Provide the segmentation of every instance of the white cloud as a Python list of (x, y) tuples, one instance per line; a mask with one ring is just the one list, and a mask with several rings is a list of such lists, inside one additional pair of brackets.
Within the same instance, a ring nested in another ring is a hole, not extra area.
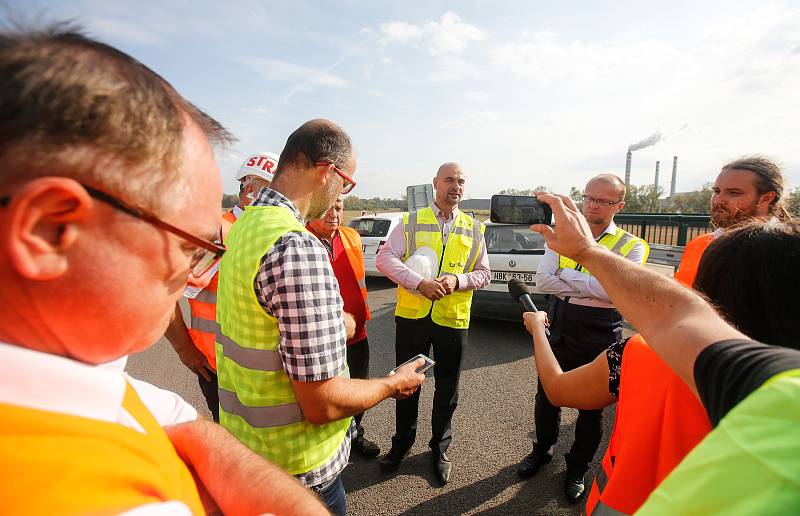
[(254, 70), (266, 79), (271, 81), (294, 82), (324, 87), (345, 88), (351, 86), (347, 80), (325, 70), (268, 58), (248, 57), (246, 58), (234, 58), (234, 60)]
[(106, 39), (155, 46), (163, 45), (166, 41), (163, 37), (153, 32), (149, 32), (129, 23), (120, 20), (101, 17), (89, 17), (86, 22), (99, 37)]
[(437, 55), (462, 52), (469, 44), (483, 42), (487, 37), (484, 31), (473, 25), (462, 21), (458, 15), (452, 12), (444, 13), (439, 21), (432, 21), (418, 24), (414, 24), (403, 21), (396, 21), (380, 24), (379, 29), (385, 43), (393, 42), (411, 45), (427, 50), (431, 55)]
[(480, 111), (460, 117), (456, 119), (445, 122), (440, 125), (440, 129), (444, 130), (456, 127), (461, 127), (478, 126), (488, 121), (496, 120), (501, 116), (497, 113), (492, 111)]

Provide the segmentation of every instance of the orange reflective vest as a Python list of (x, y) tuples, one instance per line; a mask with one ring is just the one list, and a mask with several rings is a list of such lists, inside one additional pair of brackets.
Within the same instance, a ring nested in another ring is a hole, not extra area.
[(371, 316), (367, 302), (367, 290), (365, 280), (365, 276), (363, 252), (360, 236), (356, 230), (352, 228), (340, 225), (339, 230), (340, 237), (346, 254), (355, 276), (358, 285), (365, 303), (366, 315), (366, 319), (370, 320)]
[(712, 428), (703, 406), (686, 385), (652, 350), (640, 335), (635, 335), (628, 341), (623, 354), (615, 425), (609, 445), (589, 494), (585, 514), (604, 515), (633, 514), (660, 483), (705, 436)]
[(675, 274), (675, 279), (686, 286), (692, 288), (698, 269), (700, 261), (706, 249), (710, 243), (714, 241), (714, 233), (708, 233), (695, 238), (686, 245), (683, 253), (679, 267)]
[[(189, 333), (196, 347), (204, 354), (212, 368), (216, 371), (216, 336), (219, 330), (216, 320), (216, 301), (218, 286), (218, 273), (215, 273), (210, 282), (195, 298), (188, 299), (191, 315)], [(232, 224), (237, 220), (233, 212), (226, 212), (223, 216), (224, 220)]]
[(4, 472), (0, 487), (1, 512), (8, 514), (118, 514), (147, 504), (174, 501), (184, 502), (194, 514), (205, 514), (192, 474), (176, 452), (166, 434), (146, 408), (131, 385), (127, 383), (121, 406), (142, 427), (140, 431), (115, 423), (21, 406), (0, 404), (0, 462)]

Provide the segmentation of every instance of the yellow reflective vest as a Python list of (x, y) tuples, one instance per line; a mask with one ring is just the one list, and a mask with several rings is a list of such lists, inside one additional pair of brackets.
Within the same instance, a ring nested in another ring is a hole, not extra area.
[[(642, 264), (646, 262), (650, 251), (649, 245), (645, 241), (618, 227), (614, 234), (605, 233), (600, 239), (598, 243), (609, 249), (613, 253), (625, 257), (639, 244), (644, 245), (644, 252)], [(591, 276), (591, 272), (573, 260), (564, 256), (559, 256), (559, 268), (564, 269), (574, 269)]]
[[(402, 260), (406, 260), (419, 248), (425, 246), (435, 251), (439, 262), (437, 277), (446, 274), (462, 274), (473, 270), (480, 250), (484, 243), (483, 234), (485, 230), (483, 224), (461, 211), (456, 218), (446, 246), (443, 245), (442, 230), (432, 208), (427, 207), (403, 216), (403, 222), (406, 239), (406, 250)], [(455, 291), (434, 303), (420, 294), (398, 286), (398, 297), (395, 315), (409, 319), (418, 319), (426, 317), (429, 313), (436, 324), (457, 329), (468, 328), (473, 291)]]

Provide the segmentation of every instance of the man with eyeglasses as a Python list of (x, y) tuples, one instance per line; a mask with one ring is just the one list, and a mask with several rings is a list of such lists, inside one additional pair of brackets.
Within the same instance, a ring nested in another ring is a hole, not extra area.
[[(572, 370), (590, 362), (609, 346), (622, 338), (622, 317), (610, 300), (605, 290), (592, 273), (580, 264), (547, 248), (536, 273), (536, 284), (539, 291), (550, 295), (548, 310), (552, 348), (563, 371)], [(613, 220), (615, 214), (623, 209), (626, 190), (625, 184), (617, 175), (600, 173), (586, 184), (583, 197), (583, 211), (596, 241), (616, 254), (642, 266), (646, 261), (650, 249), (646, 242), (616, 226)], [(566, 457), (567, 468), (564, 491), (569, 502), (576, 503), (582, 498), (585, 490), (584, 476), (602, 438), (603, 410), (595, 410), (580, 410), (575, 427), (575, 440)], [(528, 478), (536, 474), (541, 467), (551, 461), (559, 434), (560, 408), (550, 403), (539, 381), (535, 400), (534, 415), (536, 436), (533, 445), (533, 451), (520, 462), (517, 473), (523, 478)]]
[(305, 220), (320, 218), (334, 203), (339, 195), (350, 192), (356, 184), (352, 177), (356, 164), (349, 136), (339, 127), (328, 120), (309, 120), (287, 138), (271, 188), (264, 188), (227, 235), (229, 250), (221, 262), (216, 316), (221, 332), (216, 341), (221, 424), (252, 449), (283, 468), (317, 493), (333, 514), (346, 514), (346, 500), (340, 474), (349, 461), (352, 416), (363, 412), (389, 397), (401, 398), (413, 394), (426, 377), (415, 372), (423, 360), (399, 369), (395, 375), (374, 379), (350, 379), (347, 367), (347, 335), (339, 287), (325, 246), (305, 228)]
[[(209, 270), (226, 249), (213, 241), (218, 234), (222, 192), (211, 143), (227, 143), (233, 138), (225, 129), (178, 94), (164, 79), (126, 54), (83, 35), (67, 23), (38, 30), (17, 29), (0, 31), (0, 244), (0, 379), (0, 463), (8, 473), (0, 484), (3, 512), (25, 514), (152, 512), (165, 513), (323, 513), (325, 508), (293, 479), (245, 447), (218, 425), (202, 419), (164, 428), (163, 413), (188, 407), (178, 396), (126, 377), (122, 372), (95, 366), (150, 347), (167, 328), (175, 303), (186, 285), (205, 287)], [(150, 404), (165, 405), (151, 413)]]
[[(214, 420), (219, 422), (219, 409), (218, 386), (216, 367), (216, 336), (219, 330), (216, 320), (216, 303), (218, 280), (217, 265), (210, 272), (211, 278), (208, 285), (203, 288), (188, 286), (183, 293), (188, 300), (191, 316), (189, 328), (185, 324), (180, 305), (176, 303), (174, 316), (165, 334), (168, 340), (184, 365), (197, 375), (199, 386)], [(250, 204), (261, 189), (271, 185), (279, 158), (276, 154), (267, 152), (248, 156), (243, 162), (237, 174), (237, 180), (241, 183), (240, 196), (240, 204), (222, 214), (220, 240), (225, 241), (232, 225), (243, 212), (243, 208)]]

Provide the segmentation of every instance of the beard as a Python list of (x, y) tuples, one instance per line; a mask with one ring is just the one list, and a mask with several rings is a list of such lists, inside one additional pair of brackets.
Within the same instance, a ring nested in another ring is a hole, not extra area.
[(329, 181), (324, 190), (317, 192), (309, 206), (308, 220), (313, 220), (322, 218), (327, 211), (331, 208), (340, 194), (342, 186), (336, 181)]
[(712, 208), (711, 213), (711, 221), (716, 227), (723, 228), (727, 228), (754, 217), (756, 207), (753, 205), (749, 205), (743, 208), (728, 208), (720, 207)]

